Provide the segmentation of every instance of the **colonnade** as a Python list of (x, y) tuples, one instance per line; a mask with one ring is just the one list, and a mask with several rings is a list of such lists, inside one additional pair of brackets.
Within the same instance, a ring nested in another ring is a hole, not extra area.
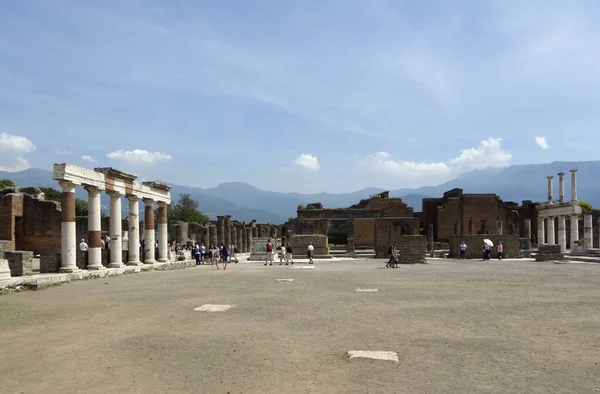
[[(101, 213), (100, 192), (105, 191), (110, 197), (110, 220), (108, 236), (110, 237), (110, 259), (109, 268), (120, 268), (126, 265), (136, 266), (168, 261), (167, 205), (170, 204), (170, 186), (159, 182), (145, 182), (141, 184), (133, 183), (137, 176), (109, 168), (98, 168), (91, 170), (67, 164), (55, 164), (53, 178), (58, 181), (62, 189), (61, 256), (60, 272), (72, 273), (80, 271), (76, 263), (78, 244), (76, 237), (75, 208), (75, 191), (79, 184), (88, 192), (88, 257), (87, 270), (101, 270), (106, 268), (102, 265)], [(122, 212), (121, 208), (122, 196), (128, 199), (128, 261), (124, 264), (122, 256)], [(144, 228), (144, 261), (140, 261), (139, 244), (139, 199), (145, 203)], [(158, 204), (157, 220), (158, 228), (158, 256), (155, 256), (155, 203)]]

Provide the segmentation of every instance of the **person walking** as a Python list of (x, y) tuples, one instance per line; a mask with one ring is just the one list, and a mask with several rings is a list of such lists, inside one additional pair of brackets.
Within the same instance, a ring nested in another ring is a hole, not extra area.
[(498, 242), (500, 243), (497, 245), (497, 249), (498, 259), (501, 260), (502, 260), (503, 256), (503, 246), (502, 242)]
[(282, 265), (284, 261), (286, 261), (286, 265), (288, 265), (286, 258), (286, 249), (284, 245), (282, 244), (280, 248), (280, 256), (279, 254), (280, 261), (279, 265)]
[(82, 239), (80, 245), (79, 243), (79, 247), (80, 251), (88, 251), (88, 244), (86, 243), (84, 239)]
[(201, 254), (201, 264), (205, 264), (206, 262), (206, 247), (202, 242), (200, 250)]
[(239, 261), (237, 257), (237, 247), (236, 249), (235, 245), (231, 244), (229, 250), (230, 258), (230, 262), (238, 263)]
[(286, 249), (286, 265), (289, 263), (291, 263), (292, 266), (294, 263), (293, 261), (292, 250), (291, 246), (288, 245)]
[(388, 261), (386, 264), (386, 268), (393, 268), (395, 259), (395, 252), (396, 244), (394, 241), (388, 249), (389, 260)]
[(310, 242), (307, 248), (307, 255), (309, 260), (309, 264), (314, 264), (313, 259), (314, 247), (312, 244), (312, 242)]
[(195, 258), (196, 262), (196, 265), (200, 265), (201, 261), (201, 253), (199, 243), (198, 245), (197, 241), (192, 250), (192, 253)]
[(460, 245), (460, 259), (466, 259), (466, 254), (467, 246), (464, 240)]
[(224, 244), (223, 247), (221, 251), (221, 257), (223, 265), (223, 269), (226, 270), (229, 256), (228, 250), (226, 246)]
[(273, 252), (274, 246), (270, 239), (268, 239), (268, 241), (266, 244), (266, 257), (265, 266), (266, 266), (268, 262), (271, 266), (273, 262)]

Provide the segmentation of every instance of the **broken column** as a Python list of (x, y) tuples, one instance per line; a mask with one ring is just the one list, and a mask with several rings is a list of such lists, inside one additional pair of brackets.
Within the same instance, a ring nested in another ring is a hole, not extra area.
[(539, 218), (538, 216), (537, 237), (537, 244), (540, 245), (545, 243), (545, 219), (543, 218)]
[[(531, 239), (532, 234), (531, 231), (531, 220), (529, 219), (525, 219), (524, 222), (524, 237), (528, 239)], [(538, 222), (539, 224), (539, 219)]]
[(586, 251), (594, 246), (593, 245), (593, 238), (592, 219), (592, 215), (590, 214), (584, 214), (584, 226), (583, 230), (584, 242), (584, 247)]
[(252, 228), (246, 228), (246, 253), (247, 253), (251, 252), (252, 248), (253, 230)]
[(576, 175), (577, 169), (572, 169), (570, 170), (571, 174), (571, 201), (577, 201), (577, 184)]
[(553, 176), (547, 176), (548, 182), (548, 201), (550, 204), (553, 200)]
[(59, 183), (62, 188), (61, 208), (62, 210), (61, 233), (61, 264), (59, 272), (70, 273), (82, 271), (76, 266), (76, 253), (77, 249), (76, 234), (75, 193), (76, 185), (69, 181), (60, 181)]
[(547, 233), (547, 244), (554, 245), (555, 243), (555, 232), (554, 217), (548, 217), (547, 220), (548, 220)]
[(559, 202), (564, 202), (564, 177), (565, 173), (561, 172), (559, 174), (558, 172), (559, 180)]
[(220, 245), (224, 243), (225, 238), (224, 233), (225, 235), (225, 217), (223, 216), (217, 216), (217, 244)]
[(567, 243), (566, 242), (566, 216), (562, 215), (558, 215), (558, 238), (557, 242), (560, 246), (561, 247), (561, 251), (563, 254), (566, 250)]
[(579, 219), (577, 215), (572, 215), (570, 218), (570, 225), (571, 229), (570, 234), (570, 248), (573, 249), (575, 242), (579, 240)]

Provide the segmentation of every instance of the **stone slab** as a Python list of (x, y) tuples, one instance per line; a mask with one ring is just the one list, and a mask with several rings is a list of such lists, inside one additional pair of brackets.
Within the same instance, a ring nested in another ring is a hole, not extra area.
[(398, 356), (396, 352), (388, 351), (371, 351), (353, 350), (348, 352), (349, 359), (361, 358), (368, 359), (387, 361), (399, 362)]
[(295, 280), (293, 279), (276, 279), (277, 282), (292, 282)]
[(231, 305), (223, 304), (225, 305), (210, 304), (206, 304), (201, 306), (194, 309), (194, 311), (203, 312), (224, 312), (234, 307), (235, 307), (235, 305)]
[(378, 289), (356, 289), (356, 292), (359, 293), (367, 293), (378, 292)]
[(314, 270), (315, 266), (294, 266), (290, 267), (290, 269), (295, 270)]

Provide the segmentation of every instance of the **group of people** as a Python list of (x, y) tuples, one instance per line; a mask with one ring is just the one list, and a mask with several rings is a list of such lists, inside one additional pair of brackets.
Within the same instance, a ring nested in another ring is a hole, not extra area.
[[(290, 245), (286, 246), (282, 244), (279, 247), (280, 253), (279, 255), (280, 261), (279, 265), (283, 265), (285, 261), (285, 265), (291, 264), (292, 265), (294, 264), (293, 257), (293, 251)], [(274, 250), (275, 250), (273, 242), (269, 239), (265, 246), (266, 253), (265, 260), (265, 266), (269, 265), (273, 265), (274, 257)], [(314, 247), (311, 241), (307, 248), (307, 256), (309, 260), (309, 264), (314, 264), (313, 257), (314, 251)]]
[(219, 271), (219, 262), (222, 262), (224, 271), (227, 267), (227, 263), (230, 262), (238, 263), (239, 261), (236, 255), (238, 251), (234, 244), (227, 246), (223, 244), (218, 246), (214, 245), (209, 245), (208, 250), (203, 243), (196, 242), (194, 246), (191, 248), (192, 258), (196, 260), (196, 265), (211, 264), (211, 268), (214, 269), (214, 265)]
[[(488, 243), (484, 242), (482, 246), (482, 261), (490, 260), (491, 255), (493, 246)], [(459, 246), (460, 254), (460, 259), (466, 259), (467, 244), (464, 240)], [(498, 259), (502, 261), (503, 255), (503, 245), (501, 241), (496, 246), (496, 251)]]

